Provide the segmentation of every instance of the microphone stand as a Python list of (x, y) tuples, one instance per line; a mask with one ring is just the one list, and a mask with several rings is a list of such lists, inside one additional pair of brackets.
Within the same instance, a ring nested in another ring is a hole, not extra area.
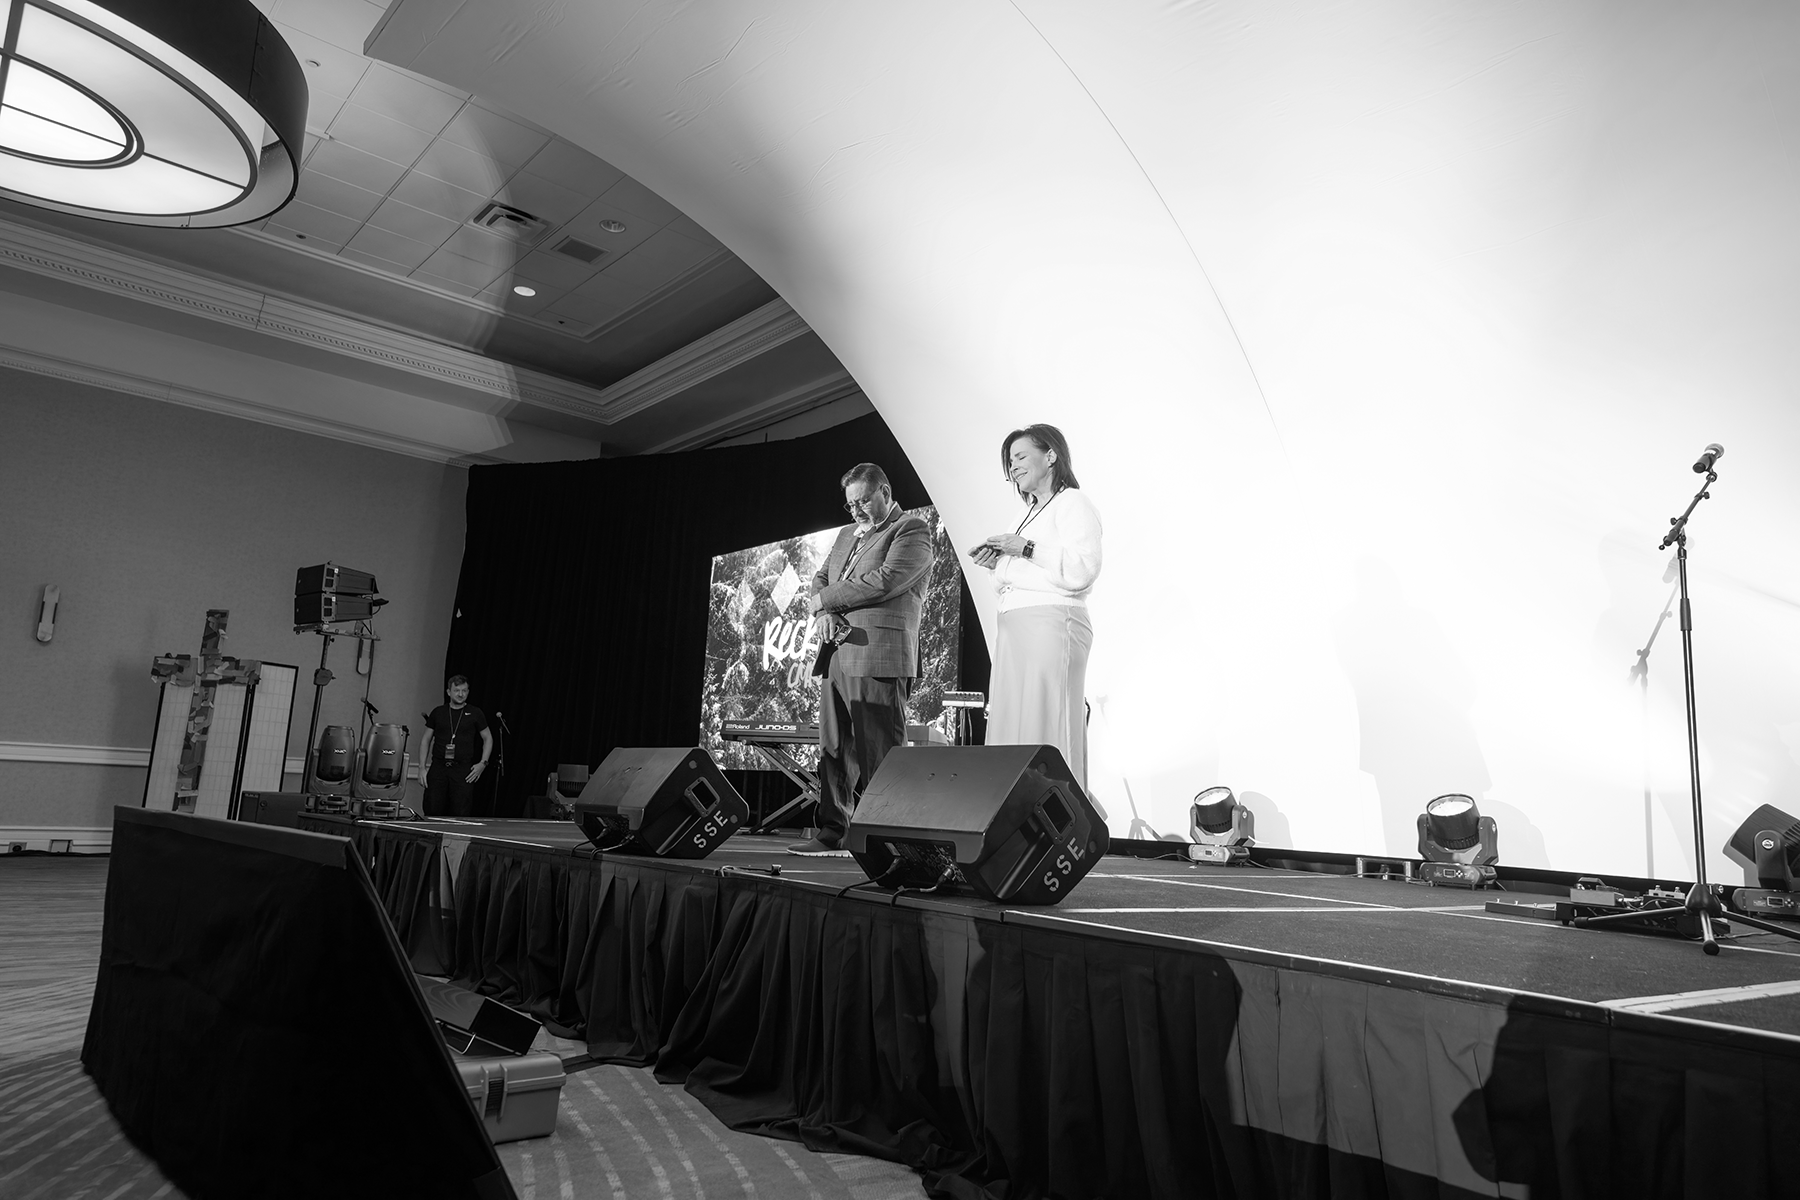
[[(1686, 526), (1701, 500), (1710, 499), (1710, 487), (1718, 478), (1709, 463), (1702, 486), (1681, 516), (1670, 519), (1671, 529), (1659, 545), (1660, 550), (1676, 545), (1685, 688), (1685, 701), (1695, 853), (1696, 880), (1681, 904), (1665, 905), (1626, 912), (1574, 918), (1574, 926), (1588, 928), (1674, 927), (1676, 932), (1691, 939), (1695, 925), (1705, 954), (1715, 957), (1720, 951), (1712, 921), (1725, 919), (1726, 912), (1720, 896), (1725, 887), (1709, 885), (1706, 875), (1706, 858), (1692, 644), (1692, 615), (1688, 587)], [(1734, 912), (1729, 919), (1766, 932), (1800, 940), (1800, 931)]]

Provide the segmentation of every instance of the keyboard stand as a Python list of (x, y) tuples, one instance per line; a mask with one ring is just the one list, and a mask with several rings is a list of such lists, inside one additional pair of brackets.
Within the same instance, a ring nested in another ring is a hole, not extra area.
[(754, 834), (764, 834), (774, 832), (776, 825), (791, 814), (810, 804), (816, 805), (821, 795), (821, 787), (818, 775), (788, 749), (789, 743), (781, 741), (762, 741), (749, 738), (738, 739), (758, 752), (801, 789), (800, 795), (744, 832)]

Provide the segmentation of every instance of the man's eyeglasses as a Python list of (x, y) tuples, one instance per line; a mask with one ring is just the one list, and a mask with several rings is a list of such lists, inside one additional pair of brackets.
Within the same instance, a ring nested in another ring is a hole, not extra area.
[(869, 508), (876, 497), (871, 496), (864, 499), (846, 502), (843, 507), (846, 512), (852, 515), (856, 515), (858, 511)]

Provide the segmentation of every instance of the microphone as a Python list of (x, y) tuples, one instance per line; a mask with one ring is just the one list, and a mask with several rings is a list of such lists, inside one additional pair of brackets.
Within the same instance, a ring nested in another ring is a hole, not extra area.
[(1707, 446), (1693, 468), (1695, 473), (1705, 474), (1711, 470), (1718, 459), (1723, 456), (1724, 448), (1719, 443), (1712, 443)]
[(380, 710), (364, 697), (361, 701), (362, 706), (368, 711), (370, 715), (379, 715)]
[(504, 731), (510, 734), (510, 728), (505, 721), (503, 713), (496, 709), (495, 716)]

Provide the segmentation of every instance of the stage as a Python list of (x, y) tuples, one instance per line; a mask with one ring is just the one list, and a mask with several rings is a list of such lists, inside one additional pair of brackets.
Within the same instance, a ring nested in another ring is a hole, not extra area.
[(1790, 1188), (1776, 1150), (1800, 1130), (1791, 1084), (1800, 1053), (1800, 944), (1762, 934), (1729, 937), (1717, 959), (1674, 937), (1583, 930), (1486, 911), (1509, 892), (1474, 892), (1308, 871), (1107, 856), (1059, 907), (1019, 909), (955, 896), (893, 895), (871, 889), (853, 860), (791, 857), (782, 838), (741, 836), (699, 863), (596, 855), (568, 822), (368, 822), (308, 816), (302, 827), (354, 837), (415, 968), (448, 975), (532, 1012), (603, 1060), (652, 1064), (734, 1126), (909, 1162), (943, 1195), (1044, 1195), (1785, 1195)]

